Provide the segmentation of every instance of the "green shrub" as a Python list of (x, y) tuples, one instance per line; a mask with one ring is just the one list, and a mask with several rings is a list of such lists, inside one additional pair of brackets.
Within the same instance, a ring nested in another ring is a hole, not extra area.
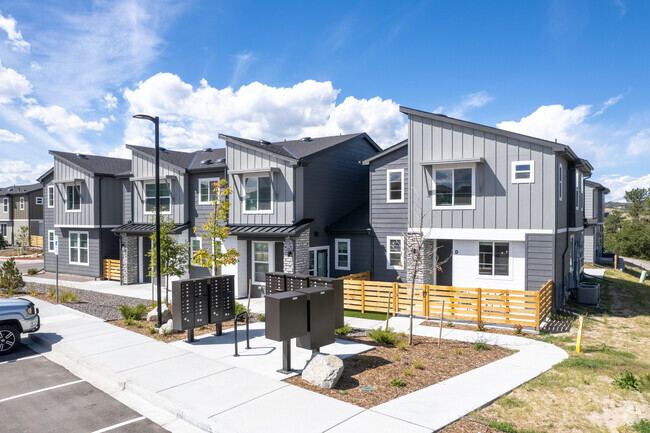
[(503, 422), (493, 421), (489, 423), (489, 426), (493, 428), (501, 431), (507, 433), (518, 433), (516, 429), (512, 424), (505, 422)]
[(260, 322), (265, 322), (265, 314), (260, 314), (257, 316), (257, 320)]
[(396, 343), (396, 347), (400, 350), (406, 350), (406, 349), (408, 346), (407, 342), (402, 340), (401, 340)]
[(457, 348), (456, 347), (455, 352), (457, 355), (461, 355), (463, 354), (463, 350), (461, 348)]
[(480, 331), (484, 331), (485, 329), (484, 323), (482, 321), (478, 321), (477, 324), (477, 330)]
[(35, 297), (38, 293), (35, 289), (34, 285), (30, 283), (28, 286), (30, 296)]
[(424, 369), (424, 365), (423, 362), (418, 360), (413, 363), (413, 367), (416, 369), (420, 370)]
[(641, 392), (641, 385), (639, 381), (636, 377), (632, 372), (626, 370), (624, 373), (619, 373), (614, 379), (613, 384), (623, 389), (627, 389)]
[(27, 271), (28, 275), (34, 275), (38, 274), (39, 270), (36, 268), (29, 268)]
[(514, 334), (518, 334), (517, 335), (522, 333), (522, 329), (523, 329), (522, 325), (518, 324), (517, 323), (514, 327)]
[[(235, 302), (235, 316), (245, 311), (247, 311), (245, 307), (241, 303), (237, 302)], [(243, 316), (241, 317), (240, 317), (238, 321), (242, 322), (245, 321), (245, 317)]]
[(132, 326), (133, 324), (134, 323), (132, 318), (129, 318), (125, 319), (125, 324), (128, 326)]
[(455, 326), (454, 325), (452, 322), (448, 322), (447, 321), (446, 326), (451, 328)]
[(406, 385), (406, 384), (403, 380), (398, 378), (399, 379), (395, 379), (391, 380), (390, 384), (391, 386), (400, 387), (405, 387)]
[(143, 328), (143, 324), (139, 322), (136, 322), (135, 325), (138, 328)]
[(396, 344), (397, 340), (397, 335), (390, 327), (388, 331), (377, 328), (379, 329), (374, 329), (367, 332), (368, 337), (376, 343), (388, 345), (392, 346)]
[(15, 263), (15, 259), (11, 258), (4, 262), (0, 268), (0, 290), (5, 289), (8, 295), (14, 294), (18, 289), (22, 288), (25, 284), (22, 277), (21, 273)]
[(403, 374), (408, 377), (413, 375), (413, 371), (409, 369), (408, 369), (404, 371)]
[(7, 242), (2, 234), (0, 232), (0, 249), (2, 249), (6, 247), (8, 245)]
[(65, 290), (60, 294), (60, 299), (58, 300), (62, 303), (74, 302), (78, 301), (78, 296), (76, 293), (66, 290)]
[(155, 326), (156, 325), (150, 325), (148, 329), (150, 334), (155, 334), (157, 332)]
[(56, 297), (56, 290), (55, 286), (49, 286), (48, 290), (46, 294), (46, 297), (52, 297), (52, 298)]
[(339, 391), (339, 394), (344, 396), (349, 395), (349, 392), (347, 391)]
[(634, 431), (641, 433), (650, 433), (650, 421), (649, 421), (645, 419), (637, 419), (631, 426)]
[(123, 319), (141, 320), (145, 319), (148, 312), (145, 304), (140, 303), (136, 306), (131, 306), (123, 304), (118, 305), (118, 308)]
[(474, 349), (477, 351), (483, 351), (490, 350), (490, 348), (486, 343), (485, 341), (481, 340), (477, 340), (474, 345)]
[(336, 329), (335, 332), (336, 335), (346, 335), (352, 331), (352, 328), (348, 325), (350, 324), (345, 323), (343, 327), (339, 328)]

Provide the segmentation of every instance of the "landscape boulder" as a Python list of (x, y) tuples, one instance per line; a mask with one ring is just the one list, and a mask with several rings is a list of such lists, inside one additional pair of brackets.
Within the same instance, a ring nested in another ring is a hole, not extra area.
[[(172, 318), (172, 314), (171, 310), (169, 310), (166, 304), (162, 304), (161, 306), (162, 318), (161, 322), (167, 322)], [(147, 315), (147, 321), (153, 322), (157, 322), (158, 320), (157, 311), (157, 307), (154, 307)]]
[(166, 333), (174, 333), (173, 325), (173, 321), (174, 320), (170, 319), (168, 321), (159, 328), (159, 333), (160, 335), (164, 335)]
[(318, 354), (311, 360), (303, 371), (302, 375), (302, 379), (316, 386), (326, 389), (330, 389), (334, 387), (342, 375), (344, 368), (343, 362), (339, 357), (332, 355), (326, 355)]

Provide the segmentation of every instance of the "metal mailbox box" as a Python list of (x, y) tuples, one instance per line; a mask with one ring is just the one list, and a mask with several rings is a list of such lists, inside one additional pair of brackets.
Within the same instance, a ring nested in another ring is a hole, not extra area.
[(275, 293), (280, 292), (286, 291), (286, 283), (285, 274), (280, 272), (267, 272), (265, 278), (266, 282), (266, 286), (265, 293), (267, 295)]
[(175, 306), (176, 311), (173, 315), (173, 328), (179, 330), (185, 330), (207, 325), (209, 320), (208, 292), (207, 289), (208, 282), (201, 280), (183, 280), (172, 282), (172, 301)]
[(309, 287), (309, 275), (304, 275), (286, 274), (286, 291), (298, 290), (303, 289)]
[(333, 303), (334, 323), (335, 329), (343, 327), (345, 323), (344, 320), (344, 283), (342, 279), (324, 277), (313, 276), (309, 278), (309, 287), (328, 287), (334, 289), (334, 299)]
[(234, 276), (230, 275), (214, 277), (209, 278), (210, 285), (209, 288), (210, 310), (210, 323), (215, 324), (220, 323), (234, 319), (235, 315), (234, 282)]
[(307, 319), (307, 294), (298, 292), (280, 292), (265, 296), (265, 334), (266, 338), (276, 341), (286, 341), (304, 335), (308, 332)]
[(308, 287), (297, 292), (307, 294), (307, 312), (308, 334), (298, 337), (297, 342), (297, 346), (303, 348), (313, 350), (325, 346), (334, 342), (334, 317), (333, 313), (334, 305), (334, 288), (322, 287)]

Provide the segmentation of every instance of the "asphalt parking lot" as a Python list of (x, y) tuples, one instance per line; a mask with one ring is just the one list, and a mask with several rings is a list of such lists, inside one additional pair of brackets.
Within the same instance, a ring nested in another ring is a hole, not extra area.
[(4, 432), (28, 433), (33, 432), (81, 432), (150, 433), (167, 432), (163, 428), (74, 375), (62, 367), (22, 345), (12, 354), (0, 356), (0, 411), (3, 415), (0, 424), (0, 430)]

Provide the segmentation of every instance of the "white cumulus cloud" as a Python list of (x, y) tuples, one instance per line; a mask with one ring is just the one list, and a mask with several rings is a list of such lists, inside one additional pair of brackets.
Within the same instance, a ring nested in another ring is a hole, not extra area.
[(13, 133), (9, 131), (4, 129), (0, 129), (0, 143), (15, 143), (24, 142), (25, 140), (23, 135), (17, 133)]
[[(494, 99), (485, 91), (478, 92), (467, 95), (462, 98), (461, 102), (455, 105), (448, 114), (450, 117), (462, 119), (464, 118), (467, 111), (473, 109), (482, 107)], [(439, 107), (436, 109), (439, 113), (443, 111), (443, 107)]]
[(635, 156), (639, 156), (643, 155), (647, 157), (650, 153), (650, 128), (641, 131), (635, 135), (631, 137), (629, 143), (627, 147), (627, 151), (629, 155)]
[[(387, 146), (405, 138), (407, 133), (405, 116), (401, 114), (397, 103), (379, 98), (363, 99), (349, 97), (337, 105), (337, 98), (340, 90), (334, 88), (331, 82), (322, 82), (307, 80), (290, 87), (274, 87), (256, 82), (243, 86), (236, 90), (230, 87), (219, 89), (212, 87), (204, 79), (196, 89), (171, 73), (159, 73), (141, 83), (134, 89), (126, 89), (123, 95), (129, 106), (128, 113), (133, 114), (142, 113), (161, 117), (161, 136), (165, 147), (180, 149), (194, 149), (216, 144), (217, 134), (223, 133), (241, 136), (248, 138), (273, 140), (292, 139), (307, 135), (314, 136), (356, 132), (366, 132), (381, 145)], [(125, 141), (133, 144), (151, 142), (150, 124), (132, 119), (125, 130)]]
[(85, 122), (80, 117), (73, 113), (68, 112), (68, 110), (63, 107), (55, 105), (50, 107), (36, 106), (31, 106), (25, 112), (26, 117), (41, 121), (47, 128), (48, 132), (60, 134), (73, 133), (80, 133), (84, 131), (102, 131), (108, 119), (103, 119), (100, 121), (93, 121)]
[(625, 201), (624, 196), (625, 192), (637, 188), (650, 188), (650, 174), (638, 177), (616, 174), (606, 175), (599, 177), (596, 181), (601, 184), (610, 189), (610, 194), (606, 196), (606, 201)]
[(118, 107), (117, 106), (117, 98), (111, 93), (106, 93), (103, 99), (106, 108), (110, 109)]
[(5, 186), (17, 184), (24, 184), (35, 183), (37, 178), (47, 171), (52, 166), (48, 164), (30, 164), (20, 160), (6, 160), (0, 160), (0, 164), (3, 168), (0, 172), (0, 185)]
[(12, 46), (13, 51), (24, 52), (30, 52), (30, 44), (24, 40), (22, 34), (17, 28), (17, 23), (15, 19), (11, 16), (4, 17), (0, 12), (0, 29), (4, 30), (8, 36), (8, 40), (5, 42)]
[(12, 99), (21, 98), (32, 92), (32, 86), (25, 76), (24, 76), (12, 69), (4, 67), (0, 60), (0, 103), (6, 103), (11, 102)]

